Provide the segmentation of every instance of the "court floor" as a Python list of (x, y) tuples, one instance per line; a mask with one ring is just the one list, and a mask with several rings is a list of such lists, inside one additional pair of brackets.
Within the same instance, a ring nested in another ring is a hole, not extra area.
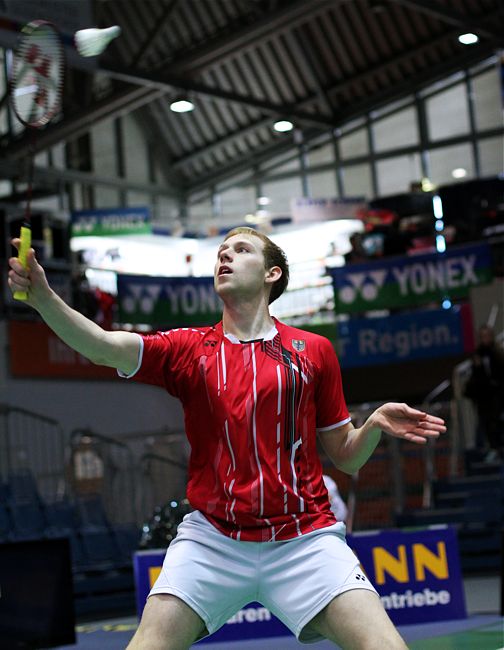
[[(504, 618), (499, 615), (500, 607), (500, 580), (497, 575), (464, 579), (464, 588), (468, 618), (460, 620), (398, 627), (410, 650), (504, 650)], [(84, 623), (77, 626), (77, 645), (63, 646), (57, 650), (124, 650), (133, 635), (137, 625), (136, 617), (127, 617), (109, 620)], [(298, 644), (294, 636), (263, 639), (212, 643), (208, 642), (197, 644), (192, 647), (204, 650), (294, 650), (304, 647), (319, 650), (335, 649), (334, 645), (326, 641), (309, 645)]]

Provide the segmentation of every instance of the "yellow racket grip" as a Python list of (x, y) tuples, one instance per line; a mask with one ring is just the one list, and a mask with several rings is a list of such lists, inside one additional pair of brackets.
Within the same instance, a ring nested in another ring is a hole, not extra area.
[[(22, 226), (20, 234), (20, 246), (18, 252), (18, 258), (25, 269), (28, 268), (27, 259), (27, 255), (29, 250), (31, 246), (31, 229), (26, 226)], [(15, 291), (13, 295), (16, 300), (24, 301), (28, 299), (28, 293), (25, 291)]]

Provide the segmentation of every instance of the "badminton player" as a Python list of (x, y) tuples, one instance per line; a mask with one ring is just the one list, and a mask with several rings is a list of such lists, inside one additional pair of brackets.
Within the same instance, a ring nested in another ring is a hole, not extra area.
[(354, 428), (345, 402), (337, 357), (328, 339), (283, 324), (270, 315), (269, 304), (286, 289), (289, 273), (286, 255), (269, 238), (247, 227), (230, 230), (218, 250), (214, 274), (215, 287), (224, 304), (222, 321), (212, 327), (175, 329), (150, 335), (104, 330), (64, 303), (49, 287), (43, 270), (30, 250), (28, 271), (14, 257), (10, 260), (9, 283), (11, 290), (27, 290), (29, 303), (62, 340), (95, 363), (117, 368), (121, 376), (160, 386), (182, 401), (186, 431), (191, 447), (187, 494), (194, 511), (185, 517), (168, 549), (160, 576), (152, 588), (138, 629), (127, 650), (183, 650), (207, 634), (215, 631), (246, 603), (257, 600), (282, 621), (304, 644), (326, 639), (352, 650), (406, 650), (405, 644), (388, 617), (373, 586), (369, 582), (345, 540), (345, 525), (332, 514), (316, 447), (317, 435), (336, 468), (352, 474), (368, 460), (383, 433), (421, 444), (445, 431), (444, 420), (400, 403), (387, 403), (375, 410), (361, 427)]

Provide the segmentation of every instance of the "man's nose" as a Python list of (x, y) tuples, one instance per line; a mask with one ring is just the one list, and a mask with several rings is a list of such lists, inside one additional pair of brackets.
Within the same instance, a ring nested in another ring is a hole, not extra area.
[(231, 261), (232, 259), (230, 252), (227, 250), (225, 250), (220, 253), (220, 261), (221, 263), (225, 261)]

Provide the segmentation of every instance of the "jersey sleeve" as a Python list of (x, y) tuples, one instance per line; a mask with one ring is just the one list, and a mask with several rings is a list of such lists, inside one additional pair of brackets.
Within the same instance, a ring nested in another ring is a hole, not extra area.
[(335, 427), (342, 426), (351, 420), (344, 396), (340, 367), (336, 354), (332, 345), (327, 338), (321, 338), (320, 357), (321, 361), (320, 372), (317, 379), (316, 398), (317, 417), (316, 420), (317, 431), (324, 431)]
[(140, 346), (138, 366), (129, 376), (119, 372), (120, 376), (140, 382), (162, 387), (175, 397), (180, 397), (179, 392), (181, 376), (190, 363), (194, 355), (194, 347), (201, 335), (197, 330), (181, 330), (177, 329), (147, 335), (139, 334), (140, 340)]

